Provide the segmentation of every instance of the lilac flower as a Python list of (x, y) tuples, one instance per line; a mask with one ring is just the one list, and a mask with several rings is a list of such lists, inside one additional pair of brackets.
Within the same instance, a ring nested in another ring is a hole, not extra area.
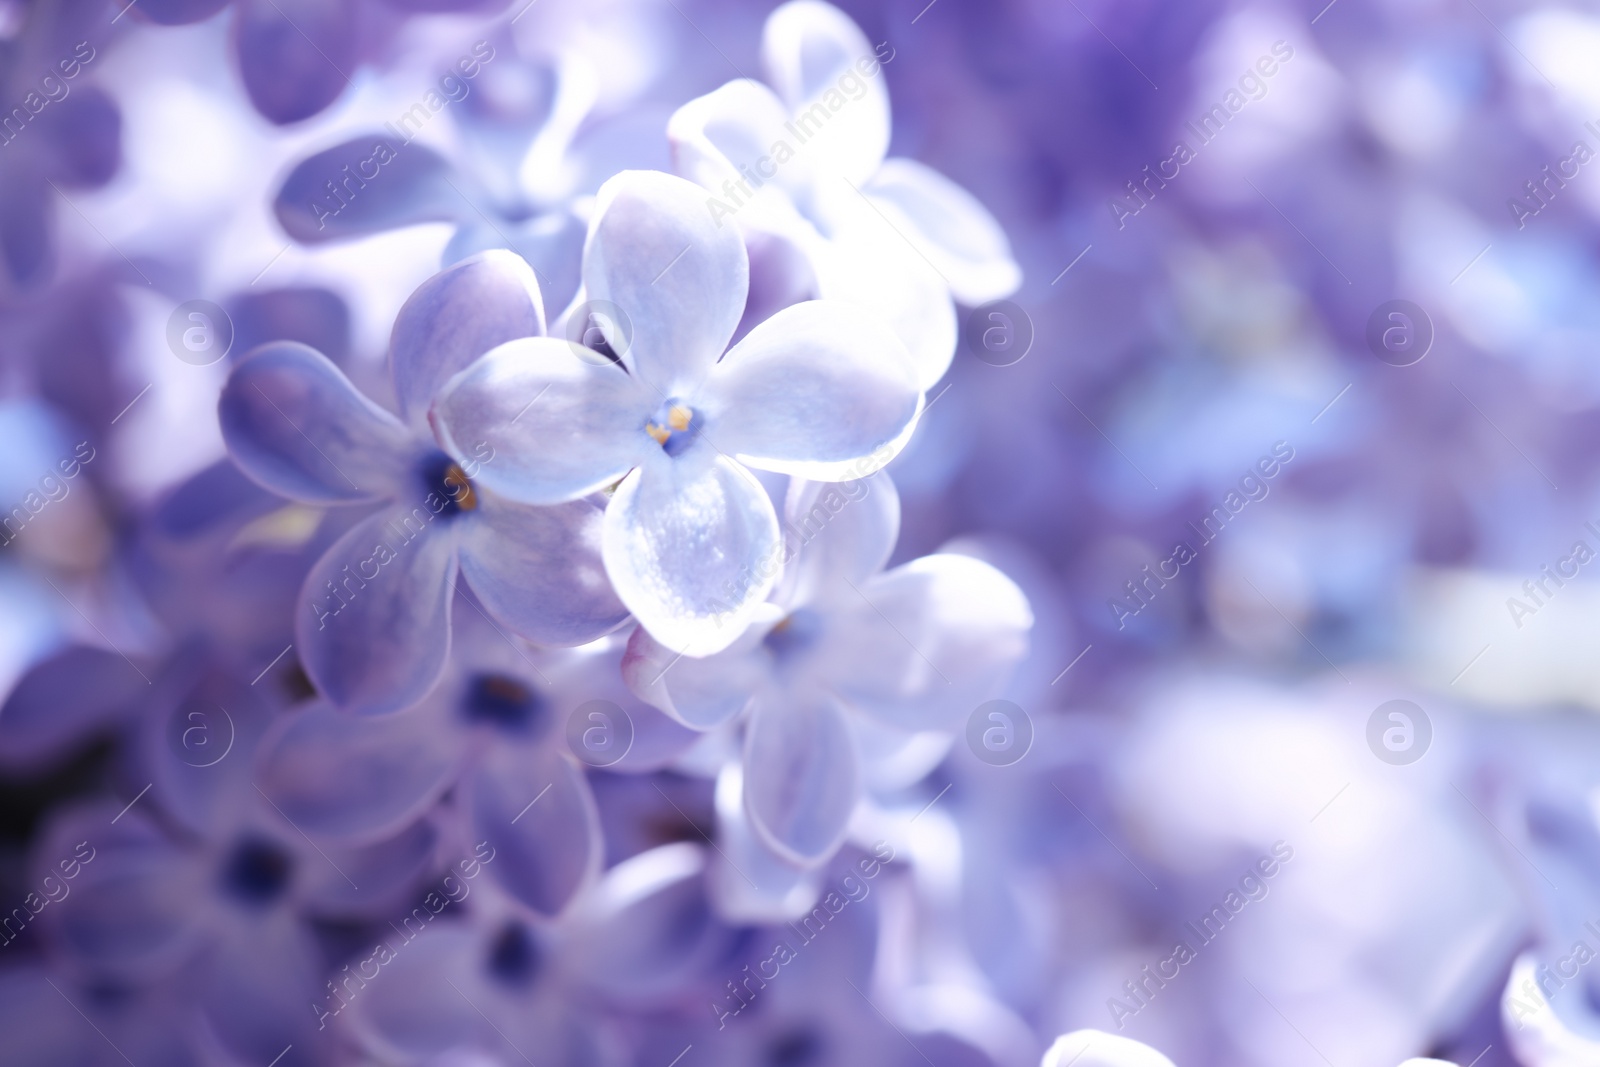
[(1033, 615), (1021, 591), (994, 567), (968, 556), (935, 553), (884, 573), (899, 527), (899, 501), (886, 472), (869, 479), (832, 487), (795, 479), (785, 500), (786, 526), (797, 555), (778, 590), (735, 644), (715, 656), (674, 662), (672, 651), (641, 631), (633, 636), (624, 669), (626, 680), (640, 697), (697, 729), (713, 729), (748, 711), (743, 748), (745, 809), (759, 838), (792, 864), (816, 865), (838, 849), (863, 788), (859, 733), (881, 727), (900, 734), (950, 730), (998, 685), (1025, 650)]
[[(593, 116), (595, 74), (581, 57), (550, 58), (520, 56), (510, 35), (499, 35), (487, 52), (479, 50), (448, 114), (461, 148), (448, 156), (416, 140), (417, 132), (405, 118), (303, 158), (281, 182), (272, 207), (283, 230), (301, 244), (316, 246), (433, 222), (444, 222), (456, 228), (441, 257), (446, 265), (491, 248), (508, 248), (529, 261), (539, 278), (548, 316), (553, 321), (577, 293), (585, 230), (585, 203), (606, 179), (624, 168), (668, 168), (670, 160), (654, 113)], [(640, 120), (657, 122), (645, 132)]]
[(391, 343), (391, 372), (404, 423), (357, 393), (343, 374), (315, 350), (293, 343), (267, 344), (235, 367), (219, 403), (220, 418), (231, 455), (251, 477), (282, 494), (316, 504), (386, 503), (332, 546), (306, 577), (296, 624), (296, 647), (308, 674), (337, 706), (372, 713), (396, 711), (423, 697), (444, 670), (450, 642), (449, 609), (458, 567), (485, 608), (511, 630), (548, 644), (577, 644), (616, 628), (626, 615), (606, 586), (598, 555), (599, 510), (575, 496), (559, 507), (526, 507), (475, 484), (475, 476), (498, 461), (495, 431), (471, 438), (467, 452), (430, 438), (423, 415), (442, 382), (501, 341), (543, 333), (543, 318), (535, 279), (525, 263), (510, 253), (492, 250), (440, 273), (419, 288), (399, 313)]
[[(145, 707), (135, 753), (150, 785), (129, 803), (109, 800), (63, 811), (34, 845), (35, 875), (42, 886), (47, 873), (75, 874), (37, 918), (51, 952), (104, 988), (187, 990), (195, 1012), (187, 1021), (190, 1039), (217, 1042), (234, 1058), (265, 1061), (295, 1045), (283, 1062), (302, 1065), (330, 1063), (332, 1047), (314, 1043), (314, 1018), (306, 1006), (322, 991), (322, 957), (312, 919), (360, 923), (392, 909), (410, 894), (433, 861), (439, 834), (428, 823), (415, 824), (385, 841), (355, 847), (315, 846), (289, 824), (251, 784), (253, 756), (275, 709), (249, 685), (204, 671), (198, 679), (164, 678), (160, 694)], [(209, 729), (228, 732), (228, 748), (202, 760), (174, 740), (195, 727), (195, 712), (210, 715)]]
[[(437, 809), (446, 795), (454, 796), (465, 841), (489, 840), (500, 853), (490, 876), (533, 915), (560, 914), (598, 874), (603, 853), (598, 814), (583, 767), (567, 747), (568, 720), (593, 703), (602, 719), (584, 713), (584, 727), (628, 735), (648, 766), (677, 754), (693, 740), (693, 734), (629, 697), (618, 678), (621, 641), (571, 650), (536, 651), (499, 632), (470, 605), (457, 607), (461, 637), (446, 678), (419, 705), (393, 715), (372, 718), (347, 716), (325, 702), (312, 702), (287, 718), (264, 745), (258, 781), (267, 795), (298, 827), (319, 840), (350, 844), (385, 840)], [(636, 767), (625, 757), (616, 763), (620, 770)]]
[(725, 649), (737, 638), (777, 576), (760, 564), (778, 549), (778, 526), (771, 502), (747, 467), (835, 481), (869, 472), (894, 457), (920, 414), (922, 398), (903, 348), (888, 330), (854, 308), (822, 301), (796, 305), (767, 320), (723, 356), (746, 305), (748, 270), (745, 248), (733, 229), (719, 229), (704, 215), (699, 192), (683, 180), (655, 172), (624, 172), (603, 186), (584, 252), (584, 280), (588, 298), (619, 309), (601, 326), (617, 361), (557, 340), (530, 338), (503, 345), (449, 381), (430, 416), (447, 450), (485, 434), (501, 449), (496, 463), (484, 466), (478, 480), (490, 491), (531, 504), (558, 504), (615, 486), (605, 514), (602, 548), (607, 572), (622, 602), (658, 640), (677, 651), (703, 656)]
[[(705, 910), (700, 874), (702, 849), (680, 842), (649, 851), (616, 866), (586, 899), (582, 911), (552, 923), (530, 922), (526, 914), (487, 884), (474, 896), (464, 920), (433, 929), (398, 950), (369, 988), (355, 990), (338, 1022), (366, 1052), (387, 1063), (445, 1065), (511, 1064), (535, 1058), (539, 1063), (584, 1064), (637, 1061), (616, 1056), (631, 1044), (636, 1055), (643, 1046), (632, 1030), (650, 1016), (637, 1009), (653, 1006), (657, 1018), (672, 1018), (691, 994), (702, 1004), (740, 937)], [(636, 1010), (625, 1014), (617, 1010), (623, 1003)]]
[(895, 57), (886, 42), (875, 49), (846, 14), (820, 0), (790, 0), (767, 18), (762, 53), (773, 89), (752, 80), (738, 79), (681, 107), (668, 125), (678, 171), (711, 192), (704, 209), (719, 227), (736, 217), (742, 227), (795, 248), (811, 268), (812, 284), (796, 283), (824, 298), (849, 300), (886, 315), (914, 358), (921, 386), (928, 389), (948, 368), (957, 341), (953, 298), (972, 305), (1006, 296), (1017, 288), (1022, 278), (999, 224), (973, 196), (931, 169), (910, 159), (886, 158), (890, 137), (889, 103), (880, 68)]

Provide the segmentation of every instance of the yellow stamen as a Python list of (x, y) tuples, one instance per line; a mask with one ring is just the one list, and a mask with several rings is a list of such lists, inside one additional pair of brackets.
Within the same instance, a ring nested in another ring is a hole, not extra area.
[(646, 428), (647, 433), (659, 444), (665, 445), (670, 436), (671, 431), (654, 423), (647, 423)]
[(451, 495), (458, 507), (465, 511), (475, 510), (477, 503), (475, 492), (470, 480), (459, 464), (451, 464), (447, 469), (443, 481), (445, 485), (452, 488)]
[(673, 405), (668, 411), (668, 422), (672, 430), (681, 432), (687, 430), (693, 416), (692, 409), (679, 405)]

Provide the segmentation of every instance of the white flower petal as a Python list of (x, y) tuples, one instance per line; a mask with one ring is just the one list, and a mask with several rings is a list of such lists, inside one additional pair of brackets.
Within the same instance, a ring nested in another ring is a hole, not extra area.
[(613, 483), (635, 465), (648, 450), (660, 451), (644, 428), (659, 404), (646, 388), (622, 370), (596, 354), (587, 359), (566, 341), (533, 337), (499, 346), (452, 379), (437, 398), (430, 418), (443, 446), (455, 456), (488, 456), (468, 473), (473, 481), (507, 497), (528, 504), (554, 504), (578, 499)]
[(757, 701), (747, 729), (744, 756), (745, 806), (757, 835), (774, 851), (795, 864), (812, 865), (822, 862), (842, 845), (851, 815), (861, 792), (859, 758), (844, 711), (833, 698), (816, 690), (800, 692), (767, 692)]
[(740, 78), (681, 106), (669, 120), (668, 135), (677, 172), (707, 190), (706, 211), (715, 216), (719, 227), (736, 214), (744, 222), (757, 222), (772, 213), (790, 214), (777, 199), (800, 193), (810, 180), (811, 172), (803, 149), (797, 150), (798, 138), (786, 126), (789, 116), (784, 104), (763, 83)]
[(812, 252), (820, 295), (825, 300), (845, 300), (883, 319), (903, 343), (917, 371), (918, 383), (925, 391), (938, 381), (949, 367), (958, 339), (957, 316), (948, 280), (917, 250), (908, 235), (900, 232), (865, 199), (847, 191), (849, 198), (835, 198), (833, 238)]
[(854, 602), (844, 601), (816, 655), (833, 690), (852, 707), (877, 717), (882, 723), (909, 731), (948, 728), (983, 700), (992, 697), (1026, 650), (1033, 619), (1027, 598), (1011, 580), (993, 566), (967, 556), (941, 553), (920, 558), (859, 585)]
[(923, 404), (914, 367), (893, 334), (880, 321), (848, 304), (812, 301), (788, 307), (752, 330), (713, 370), (702, 393), (708, 441), (753, 467), (824, 481), (837, 481), (866, 476), (894, 458)]
[(835, 6), (814, 0), (792, 0), (770, 14), (763, 33), (763, 59), (769, 78), (793, 116), (797, 127), (808, 137), (802, 149), (828, 169), (859, 185), (875, 171), (886, 155), (890, 138), (890, 106), (879, 55), (855, 23)]
[(623, 679), (636, 697), (695, 730), (710, 730), (735, 717), (747, 707), (752, 693), (766, 675), (765, 660), (758, 648), (766, 627), (752, 624), (730, 648), (702, 659), (681, 655), (652, 638), (642, 626), (631, 636), (621, 669)]
[(1171, 1060), (1148, 1046), (1134, 1040), (1091, 1029), (1083, 1029), (1058, 1037), (1042, 1058), (1041, 1067), (1142, 1067), (1175, 1067)]
[(1006, 234), (987, 209), (969, 192), (932, 169), (911, 159), (896, 158), (887, 160), (863, 190), (947, 280), (953, 296), (961, 303), (972, 306), (1011, 295), (1021, 284), (1021, 270), (1013, 258)]
[(790, 606), (849, 599), (855, 596), (850, 585), (860, 586), (883, 569), (892, 554), (899, 534), (901, 511), (897, 490), (887, 471), (881, 471), (866, 478), (837, 484), (791, 479), (784, 507), (784, 535), (793, 560), (785, 575), (781, 589), (781, 602)]
[(691, 389), (724, 351), (742, 316), (748, 288), (748, 261), (738, 227), (720, 226), (708, 210), (705, 191), (679, 177), (651, 171), (625, 171), (606, 182), (598, 193), (594, 217), (585, 248), (583, 274), (588, 301), (615, 304), (625, 323), (603, 325), (612, 348), (630, 369), (659, 391), (663, 400)]
[(606, 511), (603, 544), (604, 563), (618, 596), (657, 641), (689, 656), (707, 656), (727, 648), (739, 638), (776, 580), (782, 557), (776, 514), (770, 499), (751, 474), (732, 461), (703, 449), (673, 459), (661, 452), (622, 481)]

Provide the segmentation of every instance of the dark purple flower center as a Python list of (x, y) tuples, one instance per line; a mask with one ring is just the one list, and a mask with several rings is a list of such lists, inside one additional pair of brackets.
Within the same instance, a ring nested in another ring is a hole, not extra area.
[(792, 661), (815, 645), (821, 636), (823, 625), (821, 616), (815, 611), (805, 608), (800, 608), (786, 616), (765, 635), (763, 642), (779, 663)]
[(513, 920), (503, 926), (490, 946), (487, 965), (490, 975), (505, 985), (516, 988), (526, 987), (537, 978), (542, 960), (541, 950), (525, 923)]
[(464, 712), (470, 721), (485, 723), (509, 732), (527, 733), (532, 732), (542, 725), (545, 711), (544, 701), (536, 690), (516, 678), (504, 674), (484, 673), (475, 676), (468, 682)]
[(266, 906), (280, 898), (288, 888), (294, 865), (293, 856), (281, 846), (264, 838), (250, 837), (236, 843), (224, 863), (222, 871), (222, 885), (225, 892), (236, 901), (254, 906)]
[(821, 1059), (824, 1046), (821, 1036), (812, 1028), (791, 1029), (782, 1034), (769, 1044), (766, 1051), (765, 1067), (810, 1067)]
[(422, 465), (421, 477), (425, 494), (437, 494), (444, 502), (443, 508), (436, 513), (442, 518), (451, 518), (477, 509), (479, 502), (473, 484), (460, 464), (442, 452), (436, 452), (425, 459)]

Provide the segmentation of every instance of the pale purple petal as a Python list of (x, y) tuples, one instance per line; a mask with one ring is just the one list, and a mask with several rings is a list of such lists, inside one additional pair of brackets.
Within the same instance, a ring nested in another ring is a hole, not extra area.
[(218, 413), (223, 435), (234, 461), (258, 483), (287, 497), (314, 503), (352, 503), (386, 498), (396, 492), (406, 458), (417, 451), (412, 437), (399, 421), (359, 393), (339, 369), (314, 349), (292, 342), (277, 342), (261, 347), (234, 368), (220, 397)]
[(766, 675), (765, 656), (759, 646), (765, 627), (753, 624), (729, 649), (703, 658), (682, 655), (655, 640), (642, 626), (634, 631), (622, 663), (622, 678), (637, 697), (694, 730), (711, 730), (742, 712), (749, 703), (754, 688)]
[(443, 446), (456, 456), (493, 454), (471, 477), (493, 491), (528, 504), (552, 504), (575, 500), (614, 483), (651, 451), (661, 451), (644, 428), (660, 401), (635, 379), (594, 352), (582, 356), (567, 341), (537, 337), (501, 345), (450, 380), (436, 401), (430, 418)]
[(876, 319), (847, 304), (813, 301), (788, 307), (753, 329), (713, 370), (703, 393), (708, 434), (715, 433), (714, 446), (755, 467), (823, 481), (865, 477), (897, 455), (922, 407), (922, 397), (914, 367), (894, 334)]
[(478, 513), (465, 527), (459, 553), (462, 572), (484, 608), (508, 628), (540, 645), (582, 645), (618, 628), (629, 614), (610, 586), (601, 556), (603, 506), (585, 499), (544, 507), (522, 505), (482, 492)]
[(310, 571), (303, 586), (296, 622), (296, 651), (308, 675), (328, 699), (344, 710), (375, 714), (397, 711), (416, 703), (438, 682), (448, 658), (450, 639), (449, 608), (455, 575), (457, 531), (445, 527), (452, 519), (435, 516), (421, 507), (387, 509), (362, 521), (337, 541)]
[[(890, 137), (890, 105), (878, 53), (851, 19), (836, 7), (816, 0), (792, 0), (770, 14), (764, 31), (762, 53), (768, 76), (806, 137), (804, 152), (823, 161), (821, 165), (858, 185), (872, 175), (886, 155)], [(893, 52), (885, 48), (884, 53), (892, 60)]]
[(774, 852), (754, 829), (744, 802), (742, 764), (731, 760), (718, 776), (716, 794), (719, 846), (708, 873), (708, 884), (718, 906), (719, 913), (733, 923), (774, 923), (797, 920), (807, 912), (819, 894), (824, 874), (822, 867), (798, 865)]
[(1033, 617), (1026, 596), (1009, 578), (989, 564), (967, 556), (942, 553), (920, 558), (860, 585), (853, 604), (845, 600), (816, 656), (829, 684), (847, 704), (897, 728), (911, 731), (948, 728), (984, 700), (1000, 695), (999, 688), (1026, 650)]
[(282, 125), (308, 118), (330, 105), (344, 90), (356, 65), (358, 40), (356, 11), (351, 0), (239, 0), (233, 40), (241, 78), (255, 108), (272, 122)]
[(291, 238), (308, 245), (366, 236), (428, 222), (467, 220), (478, 217), (460, 189), (465, 182), (444, 158), (422, 143), (405, 143), (387, 133), (373, 132), (344, 142), (304, 159), (287, 175), (274, 198), (273, 209), (280, 224)]
[(782, 555), (776, 515), (770, 499), (753, 477), (731, 460), (698, 449), (674, 459), (659, 453), (623, 480), (606, 511), (603, 550), (606, 568), (620, 599), (658, 642), (691, 656), (707, 656), (729, 647), (741, 634), (774, 583)]
[(917, 371), (918, 383), (925, 391), (938, 382), (950, 365), (957, 342), (957, 319), (949, 281), (909, 244), (906, 238), (863, 199), (853, 193), (837, 202), (841, 217), (831, 241), (813, 254), (821, 298), (847, 301), (884, 320), (902, 342)]
[(598, 814), (586, 777), (573, 761), (548, 748), (541, 749), (507, 746), (494, 750), (480, 767), (469, 775), (466, 785), (475, 838), (488, 841), (495, 851), (495, 860), (487, 867), (499, 885), (528, 908), (547, 918), (560, 914), (586, 884), (598, 876), (603, 851)]
[(545, 334), (544, 309), (538, 281), (530, 265), (513, 252), (497, 248), (468, 258), (434, 275), (410, 296), (397, 315), (391, 335), (390, 364), (401, 415), (419, 429), (424, 427), (429, 406), (447, 380), (504, 342)]
[(114, 805), (79, 811), (51, 830), (41, 854), (58, 863), (69, 862), (76, 873), (67, 895), (56, 903), (41, 903), (38, 921), (48, 930), (53, 944), (74, 964), (106, 977), (144, 981), (179, 964), (196, 947), (202, 921), (194, 897), (205, 890), (194, 854), (170, 843), (152, 821), (135, 809), (110, 822), (118, 813)]
[(9, 766), (42, 766), (93, 731), (119, 717), (135, 699), (149, 690), (149, 683), (136, 666), (114, 651), (73, 644), (32, 667), (8, 696), (0, 712), (0, 761)]
[(758, 836), (780, 855), (799, 865), (824, 861), (841, 845), (861, 790), (858, 755), (844, 711), (833, 698), (817, 691), (764, 693), (757, 701), (747, 730), (744, 755), (745, 805)]
[(600, 189), (586, 246), (583, 274), (588, 300), (613, 303), (627, 320), (624, 327), (606, 326), (608, 341), (627, 366), (667, 399), (692, 389), (726, 348), (743, 314), (748, 286), (748, 260), (737, 226), (719, 226), (708, 211), (705, 191), (683, 179), (657, 172), (628, 170), (607, 181)]
[[(371, 1052), (389, 1062), (423, 1063), (456, 1047), (491, 1047), (495, 1036), (492, 1027), (473, 1006), (474, 998), (482, 1002), (481, 982), (474, 958), (480, 938), (474, 928), (447, 918), (455, 906), (441, 893), (434, 891), (402, 919), (403, 926), (379, 942), (391, 955), (378, 955), (376, 944), (352, 963), (352, 972), (379, 965), (382, 981), (374, 981), (339, 1012)], [(327, 997), (326, 1004), (338, 1009), (342, 1001)], [(378, 965), (375, 956), (389, 961)]]
[(863, 190), (948, 281), (953, 296), (963, 304), (975, 305), (1012, 295), (1021, 284), (1021, 271), (1012, 256), (1010, 245), (1002, 228), (985, 207), (966, 190), (925, 165), (909, 159), (894, 158), (886, 161)]
[[(677, 172), (706, 189), (705, 206), (720, 227), (737, 215), (742, 221), (757, 222), (775, 212), (786, 215), (781, 204), (773, 203), (773, 191), (760, 196), (759, 191), (770, 183), (783, 192), (776, 195), (802, 196), (810, 172), (803, 149), (796, 153), (796, 137), (785, 129), (789, 116), (782, 102), (763, 83), (739, 78), (680, 107), (669, 120), (668, 133)], [(774, 151), (777, 144), (785, 144), (787, 151)]]
[(701, 845), (678, 841), (637, 854), (611, 868), (574, 914), (572, 958), (584, 983), (609, 999), (629, 1004), (648, 1004), (680, 998), (684, 987), (699, 980), (730, 951), (733, 933), (710, 909), (704, 878), (707, 854)]
[(256, 767), (257, 783), (274, 806), (295, 826), (318, 838), (353, 843), (376, 841), (398, 832), (426, 812), (454, 781), (463, 756), (462, 733), (440, 723), (438, 714), (425, 705), (387, 716), (351, 716), (319, 700), (288, 716), (268, 741)]
[(881, 471), (866, 478), (837, 484), (791, 479), (784, 506), (784, 536), (792, 561), (780, 586), (781, 602), (792, 607), (853, 598), (852, 584), (858, 587), (884, 568), (892, 554), (899, 534), (901, 510), (898, 492), (887, 471)]

